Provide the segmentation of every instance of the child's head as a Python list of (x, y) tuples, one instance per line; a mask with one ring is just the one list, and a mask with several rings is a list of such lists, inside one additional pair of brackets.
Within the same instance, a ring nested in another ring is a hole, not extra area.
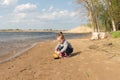
[(59, 32), (57, 37), (65, 38), (64, 37), (64, 36), (62, 32)]
[(58, 35), (57, 40), (58, 42), (63, 43), (64, 39), (65, 41), (63, 33), (61, 31)]
[(64, 33), (60, 32), (59, 31), (58, 36), (63, 35), (63, 34)]

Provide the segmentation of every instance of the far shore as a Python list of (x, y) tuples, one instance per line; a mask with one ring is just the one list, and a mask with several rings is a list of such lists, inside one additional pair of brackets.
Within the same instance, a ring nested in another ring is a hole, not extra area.
[(10, 29), (7, 30), (7, 29), (4, 30), (0, 30), (0, 32), (55, 32), (66, 31), (64, 30), (23, 30), (19, 29), (21, 30), (13, 29), (8, 30)]
[(92, 29), (90, 27), (86, 26), (81, 26), (68, 30), (60, 30), (46, 29), (42, 29), (44, 30), (40, 29), (42, 30), (34, 29), (23, 30), (21, 29), (1, 29), (0, 32), (57, 32), (70, 33), (91, 33), (92, 31)]
[(83, 34), (81, 33), (88, 34), (92, 32), (83, 32), (85, 31), (81, 32), (77, 31), (78, 32), (74, 31), (72, 32), (68, 30), (51, 30), (53, 31), (45, 30), (0, 30), (0, 32), (12, 32), (10, 33), (15, 32), (52, 32), (56, 33), (61, 32), (71, 34)]

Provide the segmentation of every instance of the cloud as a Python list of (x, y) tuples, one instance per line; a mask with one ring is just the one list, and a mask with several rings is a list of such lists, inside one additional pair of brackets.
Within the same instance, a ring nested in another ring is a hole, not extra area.
[(5, 6), (14, 5), (19, 1), (17, 0), (0, 0), (0, 6)]
[(49, 6), (49, 7), (45, 9), (46, 8), (42, 9), (42, 12), (49, 12), (56, 11), (56, 8), (52, 7), (54, 6)]
[(3, 16), (0, 16), (1, 19)]
[(9, 5), (11, 3), (7, 0), (3, 0), (2, 5)]
[(74, 11), (69, 14), (73, 17), (78, 16), (80, 15), (80, 11)]
[(56, 16), (52, 16), (51, 14), (44, 13), (46, 14), (42, 14), (38, 15), (38, 18), (43, 19), (48, 19), (48, 20), (56, 18), (54, 17)]
[[(36, 17), (35, 16), (34, 13), (37, 12), (32, 10), (35, 10), (37, 7), (37, 5), (30, 3), (25, 3), (27, 4), (22, 4), (15, 7), (12, 14), (13, 18), (10, 22), (15, 23), (13, 22), (18, 23), (29, 21), (27, 22), (31, 21), (27, 19), (31, 19)], [(32, 14), (32, 15), (31, 16), (31, 14)]]
[[(31, 3), (29, 3), (25, 4), (19, 5), (15, 7), (12, 13), (9, 14), (11, 15), (6, 16), (6, 14), (4, 15), (6, 23), (8, 21), (10, 23), (20, 24), (25, 23), (23, 24), (28, 23), (37, 23), (35, 24), (40, 23), (42, 22), (43, 23), (56, 21), (54, 22), (69, 22), (67, 23), (74, 21), (78, 20), (76, 19), (78, 18), (74, 18), (79, 15), (79, 11), (70, 11), (63, 9), (59, 9), (52, 6), (51, 6), (47, 8), (41, 9), (41, 11), (35, 10), (37, 7), (36, 5)], [(31, 11), (32, 9), (32, 13)], [(33, 11), (34, 10), (36, 11)]]
[(29, 3), (25, 4), (19, 5), (14, 9), (14, 12), (20, 12), (31, 11), (37, 8), (37, 5)]
[(25, 13), (20, 12), (22, 13), (15, 13), (11, 14), (12, 19), (8, 22), (17, 23), (18, 23), (24, 20), (27, 16), (27, 14)]
[[(26, 13), (20, 12), (22, 13), (13, 13), (5, 14), (1, 16), (0, 17), (0, 22), (3, 23), (7, 23), (4, 25), (13, 24), (19, 24), (17, 23), (21, 24), (21, 22), (26, 23), (23, 21), (25, 21), (27, 17), (27, 13)], [(29, 22), (29, 21), (28, 20), (28, 22)]]
[(48, 11), (52, 11), (54, 8), (55, 7), (51, 6), (48, 8)]
[(25, 18), (26, 17), (26, 13), (17, 13), (19, 14), (15, 14), (15, 17), (19, 19), (21, 18)]
[(79, 15), (79, 11), (71, 11), (71, 12), (67, 10), (61, 10), (56, 8), (52, 6), (51, 6), (47, 9), (42, 9), (42, 13), (40, 14), (39, 14), (38, 18), (45, 19), (49, 19), (47, 20), (53, 19), (51, 20), (55, 19), (60, 18), (58, 19), (63, 18), (67, 18), (74, 17)]
[(61, 10), (59, 11), (47, 12), (40, 13), (38, 16), (38, 18), (45, 19), (49, 19), (47, 20), (59, 18), (67, 15), (68, 13), (68, 11), (66, 10)]
[[(23, 3), (25, 2), (23, 1), (18, 4), (17, 3), (18, 1), (22, 1), (20, 0), (0, 0), (0, 8), (2, 12), (1, 11), (0, 17), (0, 21), (1, 25), (0, 26), (4, 26), (8, 27), (11, 26), (11, 28), (14, 27), (18, 26), (22, 26), (23, 27), (27, 25), (28, 26), (32, 28), (36, 27), (36, 28), (38, 27), (39, 29), (40, 26), (44, 28), (45, 27), (47, 28), (52, 27), (50, 28), (54, 27), (58, 28), (58, 26), (62, 26), (61, 25), (65, 27), (66, 26), (70, 27), (69, 26), (80, 22), (79, 18), (80, 19), (84, 20), (80, 17), (76, 17), (79, 16), (79, 11), (73, 11), (70, 9), (60, 7), (62, 8), (60, 8), (54, 7), (56, 6), (50, 5), (50, 6), (46, 8), (47, 5), (46, 4), (43, 6), (38, 3), (39, 4), (32, 3), (27, 1), (27, 3)], [(4, 6), (6, 7), (1, 7)], [(71, 4), (70, 2), (69, 4)], [(67, 3), (66, 5), (68, 5)], [(42, 8), (44, 9), (41, 9)], [(66, 25), (67, 24), (69, 25)]]

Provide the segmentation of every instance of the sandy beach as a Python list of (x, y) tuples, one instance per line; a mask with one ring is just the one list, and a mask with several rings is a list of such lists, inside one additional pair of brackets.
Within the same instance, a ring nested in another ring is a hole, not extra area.
[(21, 55), (7, 62), (0, 64), (0, 80), (120, 80), (120, 75), (119, 77), (120, 71), (120, 39), (99, 40), (93, 41), (92, 41), (88, 39), (69, 39), (68, 41), (72, 44), (74, 48), (74, 52), (73, 53), (70, 57), (54, 60), (52, 56), (52, 55), (54, 52), (54, 48), (57, 43), (56, 41), (51, 41), (41, 42), (39, 43), (29, 50), (25, 52)]

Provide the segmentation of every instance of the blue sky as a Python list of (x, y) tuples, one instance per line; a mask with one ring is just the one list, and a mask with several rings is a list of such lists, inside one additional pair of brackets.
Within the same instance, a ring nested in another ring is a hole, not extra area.
[(84, 24), (86, 23), (88, 19), (86, 11), (84, 8), (80, 7), (80, 5), (76, 4), (75, 0), (0, 0), (0, 29), (71, 29), (75, 27), (77, 27), (82, 24)]

